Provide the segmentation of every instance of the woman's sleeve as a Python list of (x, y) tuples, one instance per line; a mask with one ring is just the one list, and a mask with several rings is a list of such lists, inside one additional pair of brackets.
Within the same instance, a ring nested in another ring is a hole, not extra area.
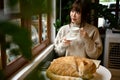
[(64, 29), (60, 29), (57, 34), (56, 39), (55, 37), (54, 48), (55, 52), (60, 56), (61, 56), (65, 55), (66, 47), (66, 45), (65, 47), (62, 41), (62, 37), (63, 38), (65, 34), (63, 30)]
[(91, 38), (88, 37), (88, 38), (84, 40), (85, 44), (85, 50), (88, 57), (91, 58), (96, 59), (101, 55), (102, 51), (103, 48), (101, 39), (98, 29), (95, 29), (93, 33)]

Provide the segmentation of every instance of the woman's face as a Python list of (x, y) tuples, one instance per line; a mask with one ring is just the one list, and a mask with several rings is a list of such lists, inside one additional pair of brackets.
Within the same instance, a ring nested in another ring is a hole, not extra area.
[(71, 22), (79, 25), (81, 22), (81, 13), (73, 10), (71, 10), (70, 13)]

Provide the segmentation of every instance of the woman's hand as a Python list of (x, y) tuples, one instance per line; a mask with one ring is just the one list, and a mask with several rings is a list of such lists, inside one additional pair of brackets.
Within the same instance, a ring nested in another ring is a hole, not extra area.
[(64, 45), (65, 46), (69, 46), (71, 41), (66, 39), (65, 36), (62, 41)]

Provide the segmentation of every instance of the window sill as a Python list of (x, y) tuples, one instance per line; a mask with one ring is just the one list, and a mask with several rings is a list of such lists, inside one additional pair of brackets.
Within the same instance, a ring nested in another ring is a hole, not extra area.
[(48, 47), (39, 55), (33, 60), (23, 68), (13, 76), (9, 79), (11, 80), (23, 80), (35, 67), (48, 55), (53, 49), (53, 44), (52, 44)]

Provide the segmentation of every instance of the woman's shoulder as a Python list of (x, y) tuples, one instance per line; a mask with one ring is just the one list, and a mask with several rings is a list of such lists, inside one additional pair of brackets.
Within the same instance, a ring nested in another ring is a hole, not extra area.
[(86, 23), (85, 29), (86, 28), (88, 30), (93, 30), (91, 31), (95, 30), (96, 31), (97, 30), (98, 32), (98, 28), (95, 26), (91, 24)]
[(61, 25), (60, 30), (65, 30), (69, 28), (69, 24), (67, 24), (62, 26)]
[(60, 27), (62, 28), (68, 28), (69, 26), (69, 24), (64, 25)]

